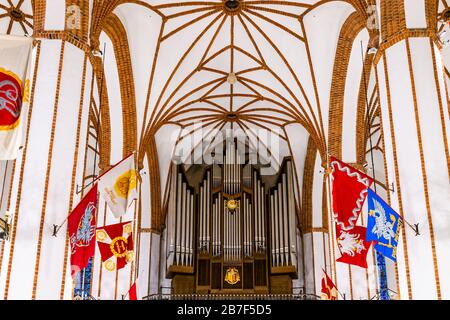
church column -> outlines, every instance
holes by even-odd
[[[35,26],[34,35],[37,41],[34,54],[33,78],[30,107],[27,111],[26,136],[20,157],[17,161],[9,210],[12,216],[12,227],[11,240],[5,243],[0,280],[0,295],[5,299],[72,299],[72,285],[67,234],[67,223],[62,227],[57,237],[53,237],[53,224],[61,225],[79,199],[75,192],[76,184],[82,184],[85,147],[91,91],[92,68],[90,63],[88,45],[83,41],[89,19],[89,1],[52,1],[36,0],[35,5]]]
[[[303,200],[303,209],[306,219],[303,224],[304,231],[303,240],[303,247],[305,266],[305,287],[306,293],[321,296],[321,281],[323,277],[323,270],[326,270],[329,275],[333,277],[335,266],[330,249],[330,242],[328,229],[327,192],[324,177],[324,171],[321,158],[313,144],[312,140],[310,140],[306,158],[304,175]]]
[[[379,88],[386,155],[387,179],[391,189],[390,196],[392,206],[411,224],[419,224],[419,235],[406,225],[402,230],[398,252],[399,294],[401,299],[450,299],[450,276],[447,271],[450,267],[450,239],[448,235],[450,231],[450,188],[449,179],[450,171],[448,139],[449,135],[449,111],[445,94],[444,76],[440,52],[435,42],[436,14],[436,1],[422,0],[389,1],[377,0],[381,21],[381,45],[375,60]]]

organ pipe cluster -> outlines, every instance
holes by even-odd
[[[243,272],[247,287],[258,286],[265,286],[264,282],[270,274],[260,276],[259,271],[265,274],[265,265],[271,265],[273,274],[293,274],[297,272],[297,226],[295,189],[292,160],[285,160],[279,175],[264,180],[260,175],[258,167],[245,163],[245,157],[239,155],[236,144],[230,144],[225,151],[225,163],[202,168],[191,175],[186,175],[180,166],[175,168],[171,181],[171,191],[168,207],[168,243],[167,264],[172,274],[181,273],[192,274],[201,267],[203,279],[197,286],[204,288],[208,286],[210,275],[216,291],[224,277],[218,270],[227,270],[230,266],[239,268]],[[203,177],[197,177],[200,171]]]
[[[273,267],[296,266],[297,262],[296,251],[296,213],[294,190],[293,170],[291,160],[286,163],[285,171],[281,175],[275,188],[271,191],[270,200],[270,213],[271,235],[272,261]]]

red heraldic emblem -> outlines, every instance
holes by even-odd
[[[339,236],[342,231],[349,231],[354,228],[359,216],[368,193],[368,188],[372,185],[373,181],[370,177],[341,161],[331,157],[332,179],[333,212],[336,223],[336,235]]]
[[[68,219],[68,229],[70,238],[71,250],[71,255],[72,277],[74,278],[78,272],[87,267],[90,259],[95,253],[96,209],[97,203],[97,185],[95,185],[72,212]]]
[[[357,226],[350,231],[343,231],[337,240],[337,243],[342,256],[335,261],[339,262],[357,266],[367,269],[367,255],[369,250],[372,242],[366,242],[366,234],[367,230],[365,227]]]
[[[0,70],[0,130],[11,130],[18,126],[22,105],[22,90],[21,83],[16,76],[12,73]]]
[[[113,271],[122,269],[129,263],[133,261],[134,254],[133,249],[132,222],[126,222],[97,229],[97,242],[105,268],[109,271]]]

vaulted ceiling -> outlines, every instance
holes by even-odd
[[[318,144],[324,147],[327,134],[329,95],[338,36],[342,25],[355,8],[345,1],[255,1],[251,0],[233,1],[214,0],[210,1],[146,1],[152,6],[144,6],[143,2],[122,4],[114,10],[127,31],[136,89],[138,131],[142,138],[165,125],[175,124],[185,129],[180,138],[187,137],[200,127],[206,136],[214,129],[240,129],[248,133],[253,147],[259,143],[257,130],[279,130],[281,157],[290,154],[289,138],[284,129],[286,125],[297,123],[307,129],[303,133],[312,136]]]

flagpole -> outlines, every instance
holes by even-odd
[[[389,291],[387,278],[386,271],[386,261],[384,256],[373,248],[376,252],[376,259],[378,272],[379,276],[380,294],[381,300],[389,300]],[[374,181],[374,190],[377,194],[377,182],[376,178],[374,158],[373,145],[370,123],[369,122],[368,135],[370,145],[370,149],[372,168],[372,177]],[[361,40],[361,53],[363,73],[364,84],[365,90],[365,97],[367,113],[370,114],[370,108],[368,100],[368,87],[366,78],[366,74],[364,56],[363,42]]]
[[[328,209],[330,216],[331,227],[330,225],[329,228],[329,237],[332,240],[328,242],[331,242],[330,246],[330,254],[332,251],[332,255],[333,261],[330,261],[330,266],[332,270],[333,276],[334,274],[334,280],[337,287],[337,277],[335,249],[335,228],[333,211],[333,207],[331,191],[331,185],[330,172],[325,173],[328,184],[327,192],[328,196],[329,207]],[[327,166],[331,165],[330,164],[330,156],[327,151]],[[330,166],[328,170],[330,170]]]
[[[105,67],[106,53],[106,41],[104,45],[102,57],[102,80],[100,85],[99,100],[99,110],[96,128],[97,137],[95,145],[94,154],[94,161],[92,177],[93,180],[89,186],[94,184],[96,180],[96,170],[98,158],[99,148],[99,143],[101,123],[103,93],[105,78],[105,70],[104,65]],[[85,285],[86,279],[86,270],[89,266],[85,268],[83,270],[82,286],[84,292]],[[98,211],[99,199],[97,195],[96,211]],[[93,259],[91,256],[91,271],[93,266]],[[92,283],[92,278],[93,276],[92,271],[90,277],[90,283]],[[84,187],[82,191],[86,189]]]
[[[131,157],[136,155],[136,151],[134,151],[131,153],[119,162],[102,173],[96,177],[95,176],[94,178],[92,182],[85,186],[80,190],[78,192],[78,184],[76,193],[79,194],[99,180],[108,173],[115,168],[127,160]],[[94,172],[94,177],[95,175],[95,173]]]

